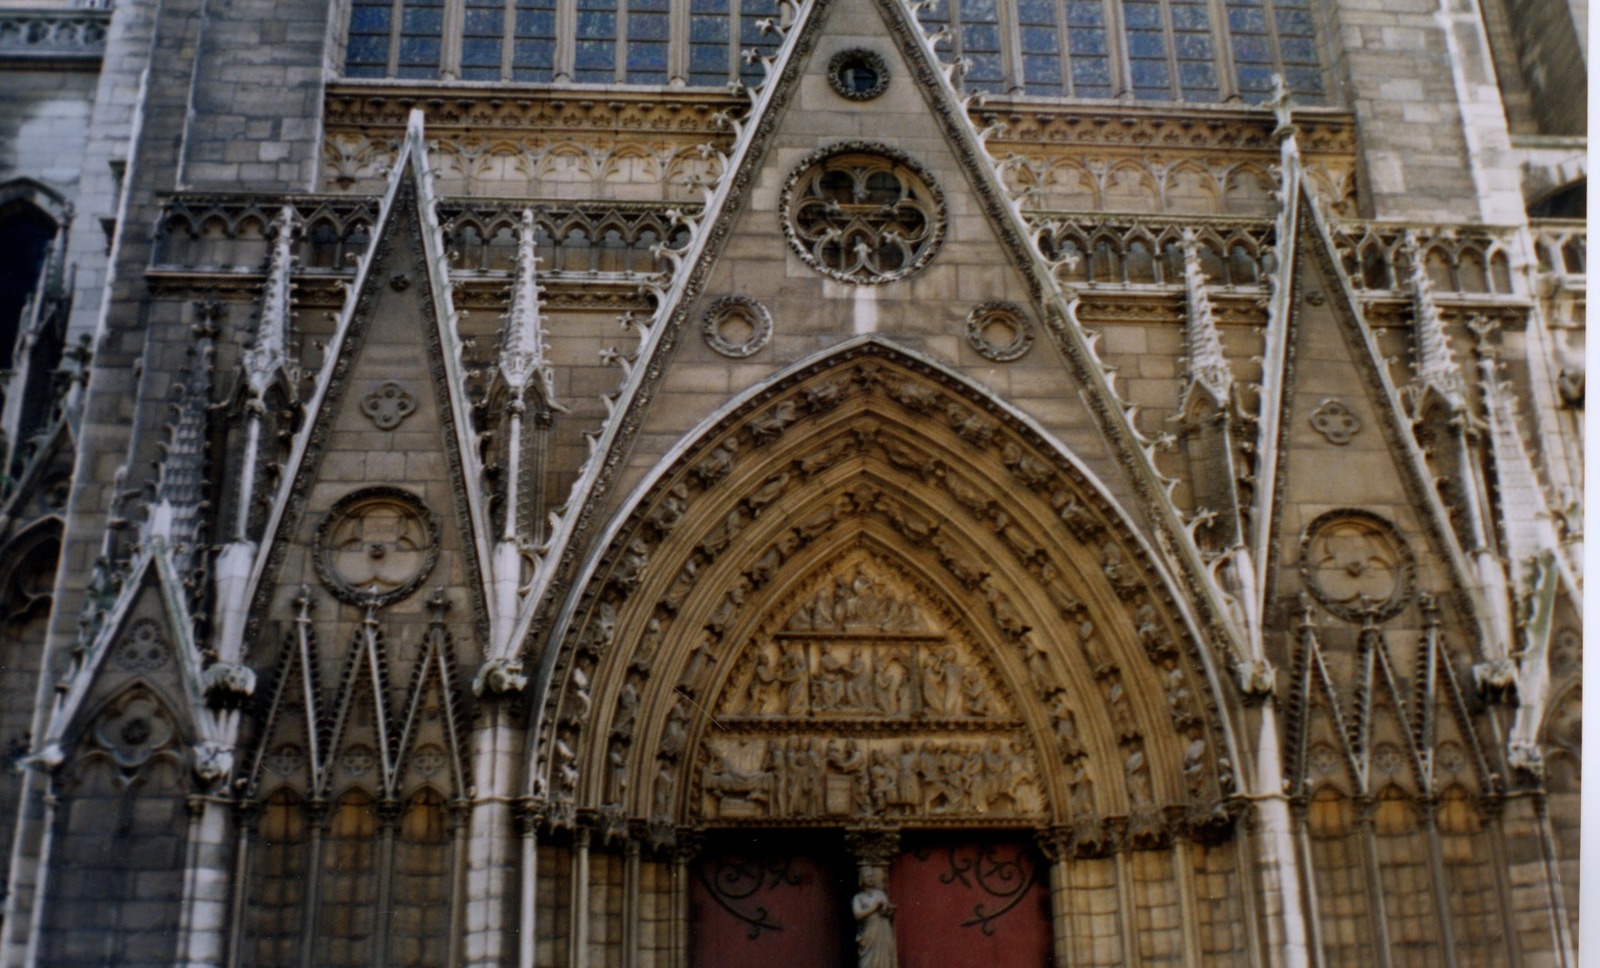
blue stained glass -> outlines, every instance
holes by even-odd
[[[399,54],[400,63],[411,66],[438,66],[441,43],[438,39],[409,37],[402,39]]]
[[[630,14],[628,22],[628,31],[630,44],[634,41],[667,40],[669,36],[669,17],[664,14]]]
[[[351,23],[351,33],[380,33],[387,34],[391,28],[391,10],[387,7],[375,7],[359,6],[354,8]]]
[[[1058,39],[1054,28],[1029,26],[1021,28],[1022,51],[1026,54],[1053,54],[1058,52]]]
[[[498,35],[503,28],[504,16],[503,11],[496,9],[487,10],[477,9],[469,9],[465,12],[464,33],[468,36],[481,36]]]
[[[1128,31],[1128,40],[1130,57],[1136,58],[1145,57],[1164,57],[1166,52],[1165,39],[1162,33],[1150,31]]]
[[[1179,82],[1186,93],[1198,93],[1205,89],[1214,95],[1217,87],[1216,74],[1212,63],[1183,63],[1179,65]]]
[[[554,11],[526,11],[518,10],[515,15],[515,31],[518,36],[554,37]]]
[[[605,40],[581,40],[576,43],[575,67],[582,70],[606,69],[615,64],[615,45],[613,41]]]
[[[1308,36],[1314,34],[1314,27],[1312,19],[1308,12],[1301,10],[1276,10],[1276,19],[1280,32],[1304,35]]]
[[[1281,39],[1281,51],[1284,62],[1317,64],[1317,56],[1314,43],[1308,38],[1292,37],[1286,37]]]
[[[1153,4],[1141,3],[1128,3],[1123,6],[1126,26],[1130,28],[1159,28],[1161,24],[1159,7]]]
[[[1077,58],[1072,61],[1072,72],[1074,84],[1079,88],[1079,94],[1083,85],[1100,85],[1109,84],[1110,80],[1109,62],[1105,59],[1099,58],[1086,59]]]
[[[617,16],[614,12],[589,10],[591,11],[580,11],[577,16],[577,37],[582,38],[608,39],[615,37]]]
[[[1271,57],[1267,42],[1264,38],[1244,35],[1235,35],[1233,47],[1236,61],[1248,63],[1270,63]]]
[[[544,40],[530,40],[526,41],[516,41],[513,45],[513,64],[520,68],[549,68],[553,59],[554,43]]]
[[[1074,56],[1081,55],[1102,55],[1107,53],[1107,34],[1103,31],[1080,31],[1069,34],[1069,50]]]
[[[1320,95],[1323,91],[1323,85],[1322,76],[1319,70],[1304,68],[1289,68],[1285,70],[1286,81],[1293,91],[1299,93]]]
[[[1018,7],[1019,23],[1026,24],[1046,25],[1055,23],[1055,7],[1049,0],[1020,0]]]
[[[961,0],[959,7],[961,18],[964,23],[985,22],[994,23],[998,22],[996,0]]]
[[[462,54],[462,66],[484,67],[491,66],[498,67],[500,60],[500,43],[498,39],[467,39],[463,41]]]
[[[1059,58],[1054,56],[1030,56],[1023,58],[1024,80],[1031,88],[1035,85],[1050,83],[1059,84],[1061,74]]]
[[[690,51],[690,70],[701,72],[726,72],[728,65],[728,53],[726,48],[720,46],[700,45],[692,45]]]
[[[389,38],[385,36],[359,36],[351,38],[347,50],[347,64],[376,64],[386,67],[389,48]]]
[[[1148,61],[1136,60],[1131,62],[1130,66],[1133,82],[1136,88],[1160,87],[1164,90],[1169,86],[1169,77],[1166,63],[1162,61]]]
[[[1104,25],[1104,9],[1100,3],[1069,2],[1067,6],[1067,21],[1070,26],[1087,26],[1092,27]]]
[[[947,22],[949,18],[948,5],[948,0],[936,0],[922,10],[920,18],[923,22],[941,24]]]
[[[1206,34],[1178,34],[1175,38],[1175,55],[1181,59],[1208,59],[1212,57],[1212,48],[1211,37]]]
[[[361,78],[382,77],[386,75],[386,64],[348,64],[344,74],[349,77]]]
[[[963,25],[961,32],[963,54],[969,54],[974,51],[996,51],[1000,49],[1000,39],[998,27],[993,25],[983,24]]]
[[[407,34],[427,34],[438,35],[442,30],[443,13],[441,9],[407,7],[402,12],[402,33]]]
[[[971,66],[965,78],[975,82],[997,80],[1002,77],[1002,67],[999,55],[983,54],[981,55],[969,55]]]
[[[1206,8],[1198,6],[1174,5],[1171,11],[1172,26],[1177,30],[1208,30],[1210,26],[1210,20]]]
[[[1271,88],[1271,67],[1261,67],[1241,65],[1238,70],[1238,80],[1241,91],[1262,93],[1269,92]]]
[[[627,49],[628,66],[630,70],[637,69],[666,69],[667,48],[665,43],[639,43],[629,42]]]
[[[1229,27],[1236,33],[1264,33],[1266,29],[1266,22],[1264,12],[1259,10],[1235,8],[1229,10]]]
[[[727,18],[723,17],[694,15],[690,21],[690,37],[692,42],[718,42],[725,43],[729,38],[729,22]]]

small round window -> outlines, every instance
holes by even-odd
[[[729,296],[713,301],[707,309],[702,320],[702,334],[708,345],[717,353],[732,358],[742,358],[753,354],[765,346],[772,336],[772,324],[769,312],[760,304],[743,296]]]
[[[945,227],[944,199],[927,172],[909,157],[879,144],[846,143],[818,151],[796,168],[785,185],[782,203],[784,232],[794,250],[812,267],[829,276],[856,284],[879,284],[905,277],[923,268],[942,244]]]
[[[861,48],[852,48],[840,52],[831,59],[828,70],[828,78],[835,92],[848,99],[862,101],[873,99],[882,94],[887,87],[889,76],[887,65],[882,57],[873,51]]]

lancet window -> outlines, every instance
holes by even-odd
[[[1237,97],[1258,103],[1271,95],[1271,75],[1281,72],[1301,103],[1319,103],[1325,94],[1321,62],[1308,0],[934,0],[917,14],[926,29],[948,28],[951,38],[940,46],[941,55],[963,58],[964,69],[958,80],[966,89],[1049,97],[1111,98],[1126,95],[1142,100],[1214,103]],[[734,78],[759,81],[763,68],[744,52],[773,53],[779,37],[761,25],[782,19],[776,0],[353,0],[346,57],[345,76],[533,81],[721,87]],[[559,41],[556,24],[573,25]]]

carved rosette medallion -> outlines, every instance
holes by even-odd
[[[991,301],[977,305],[968,316],[966,326],[966,338],[970,346],[984,358],[997,362],[1009,362],[1020,358],[1028,352],[1033,342],[1033,323],[1024,310],[1014,303],[1003,301]]]
[[[873,51],[863,48],[849,48],[834,55],[829,61],[827,74],[830,85],[835,92],[848,100],[865,101],[877,98],[887,89],[889,78],[888,65],[880,55]]]
[[[1349,621],[1383,621],[1399,613],[1413,597],[1415,562],[1397,528],[1376,514],[1354,509],[1338,509],[1319,516],[1304,530],[1300,548],[1300,573],[1307,589],[1331,613]]]
[[[417,409],[416,397],[397,381],[389,380],[382,383],[363,398],[360,405],[362,413],[366,415],[378,429],[386,431],[395,429],[407,417]]]
[[[319,580],[340,600],[360,606],[383,606],[401,600],[416,590],[431,572],[438,559],[438,524],[425,504],[410,492],[394,487],[374,487],[353,492],[336,503],[317,530],[314,543],[314,561]]]
[[[946,225],[945,199],[928,171],[910,157],[886,146],[865,142],[846,142],[822,149],[803,160],[785,182],[780,206],[782,229],[792,248],[809,266],[830,277],[855,284],[881,284],[904,278],[924,268],[942,244]]]
[[[964,635],[943,628],[917,590],[868,552],[851,553],[809,586],[802,599],[745,646],[717,702],[715,720],[722,728],[707,735],[698,758],[697,812],[708,821],[836,822],[850,818],[926,822],[1039,817],[1045,810],[1035,760],[1015,709],[989,665]]]
[[[770,341],[774,329],[770,315],[764,306],[748,297],[733,295],[717,299],[708,306],[702,318],[702,334],[708,346],[720,355],[735,359],[747,357],[759,351]]]
[[[1337,445],[1346,445],[1362,428],[1362,421],[1345,403],[1335,399],[1325,399],[1310,416],[1311,426],[1331,443]]]

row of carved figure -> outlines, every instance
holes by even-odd
[[[790,736],[761,739],[716,739],[706,744],[701,779],[707,815],[725,818],[746,816],[804,818],[831,815],[887,816],[1024,814],[1037,812],[1039,806],[1031,756],[1019,739],[996,736],[972,739],[910,739],[890,737],[867,739]]]
[[[920,714],[953,717],[987,717],[1000,711],[980,669],[963,661],[954,645],[860,645],[843,646],[791,641],[780,652],[765,648],[759,652],[741,703],[736,696],[729,713],[750,715],[803,716],[810,713],[859,713],[902,718]]]

